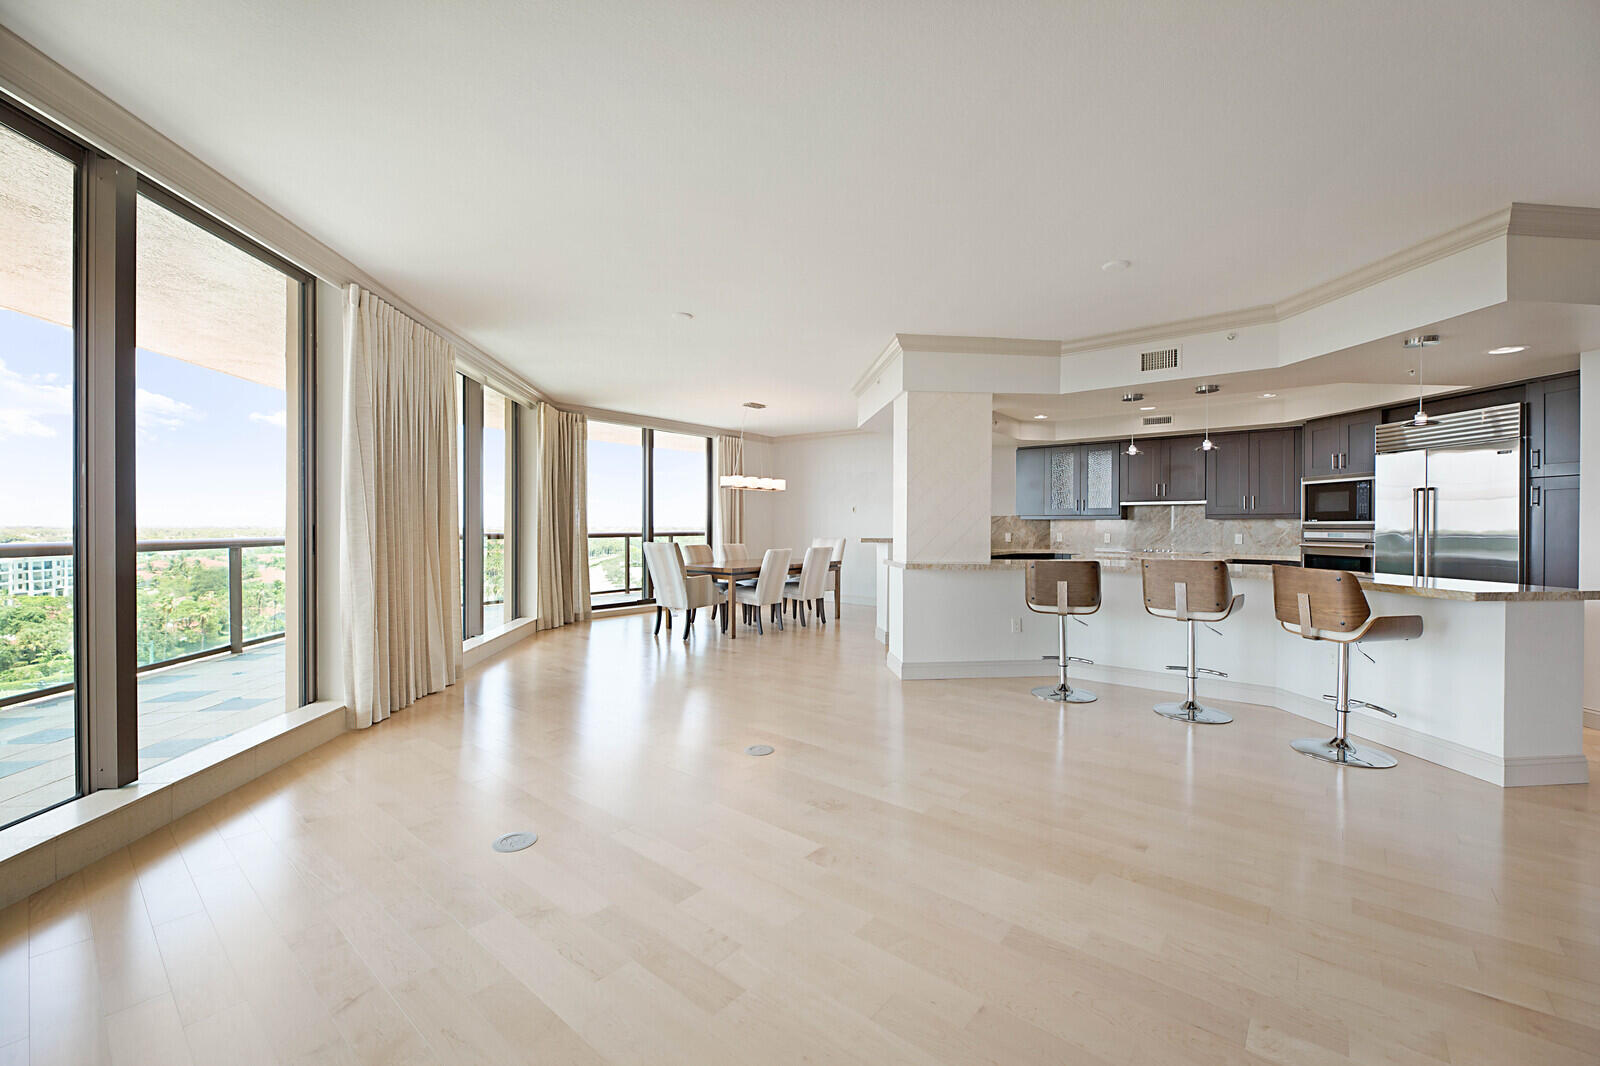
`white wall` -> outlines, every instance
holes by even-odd
[[[1015,442],[1003,443],[997,439],[992,451],[991,490],[991,515],[1014,515],[1016,511],[1016,458],[1017,446]]]
[[[863,536],[889,536],[891,521],[892,440],[888,433],[859,432],[779,441],[763,447],[765,466],[751,471],[787,478],[788,490],[778,494],[746,494],[747,543],[754,547],[785,546],[801,552],[815,537],[847,537],[841,594],[850,603],[875,603],[875,550],[859,541]]]

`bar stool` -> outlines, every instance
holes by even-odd
[[[1057,615],[1059,632],[1058,685],[1035,687],[1031,693],[1042,700],[1067,703],[1086,703],[1096,701],[1097,695],[1091,691],[1072,688],[1068,682],[1068,662],[1092,664],[1091,660],[1069,657],[1067,635],[1068,615],[1085,625],[1078,616],[1096,613],[1101,607],[1101,579],[1099,562],[1094,561],[1030,560],[1027,565],[1026,602],[1029,609],[1037,613]]]
[[[1398,761],[1382,750],[1351,744],[1347,731],[1347,717],[1352,704],[1396,718],[1396,712],[1349,696],[1350,652],[1351,644],[1415,639],[1423,633],[1423,619],[1416,615],[1375,616],[1355,574],[1277,565],[1273,566],[1274,614],[1284,629],[1305,639],[1332,641],[1338,646],[1336,692],[1322,697],[1335,703],[1335,735],[1330,739],[1307,738],[1293,741],[1291,746],[1301,754],[1337,764],[1366,768],[1392,768]]]
[[[1187,666],[1169,665],[1166,670],[1184,670],[1187,684],[1185,701],[1160,703],[1154,706],[1154,712],[1173,719],[1196,724],[1226,724],[1233,721],[1231,714],[1200,704],[1197,699],[1197,674],[1202,673],[1219,677],[1229,676],[1220,671],[1198,667],[1196,663],[1196,624],[1223,621],[1244,605],[1244,594],[1234,595],[1225,563],[1202,560],[1143,559],[1141,564],[1145,611],[1154,616],[1182,621],[1187,624]]]

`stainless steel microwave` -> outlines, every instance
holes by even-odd
[[[1368,477],[1302,481],[1302,521],[1309,525],[1356,525],[1371,526],[1374,520],[1373,499],[1373,479]]]

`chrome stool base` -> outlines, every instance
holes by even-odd
[[[1097,701],[1098,696],[1091,691],[1073,688],[1062,683],[1055,686],[1046,686],[1036,687],[1031,690],[1032,695],[1042,700],[1064,703],[1084,704]]]
[[[1291,745],[1297,752],[1326,762],[1362,768],[1384,769],[1397,766],[1397,760],[1379,749],[1357,746],[1342,738],[1335,737],[1327,740],[1309,738],[1293,741]]]
[[[1233,721],[1232,716],[1220,710],[1192,701],[1161,702],[1153,707],[1155,713],[1171,719],[1197,724],[1227,724]]]

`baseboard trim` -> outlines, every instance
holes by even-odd
[[[1600,730],[1600,710],[1586,707],[1584,710],[1584,726],[1587,728]]]
[[[1583,754],[1515,757],[1501,757],[1448,740],[1433,737],[1357,709],[1350,712],[1349,734],[1373,743],[1505,787],[1587,783],[1588,763]],[[1041,660],[903,662],[890,655],[889,666],[903,681],[994,678],[1054,678],[1053,662]],[[1332,717],[1329,703],[1269,686],[1205,678],[1205,691],[1220,700],[1258,705],[1287,712],[1321,725],[1326,733],[1332,730]],[[1083,665],[1073,667],[1072,676],[1081,680],[1174,693],[1184,691],[1184,681],[1179,674],[1105,666]]]
[[[532,636],[538,632],[535,619],[525,616],[512,621],[493,633],[474,638],[464,644],[463,669],[467,669],[479,664],[518,642]]]
[[[332,701],[312,704],[155,767],[127,787],[94,792],[0,831],[0,909],[16,902],[296,758],[345,732],[346,707]]]

